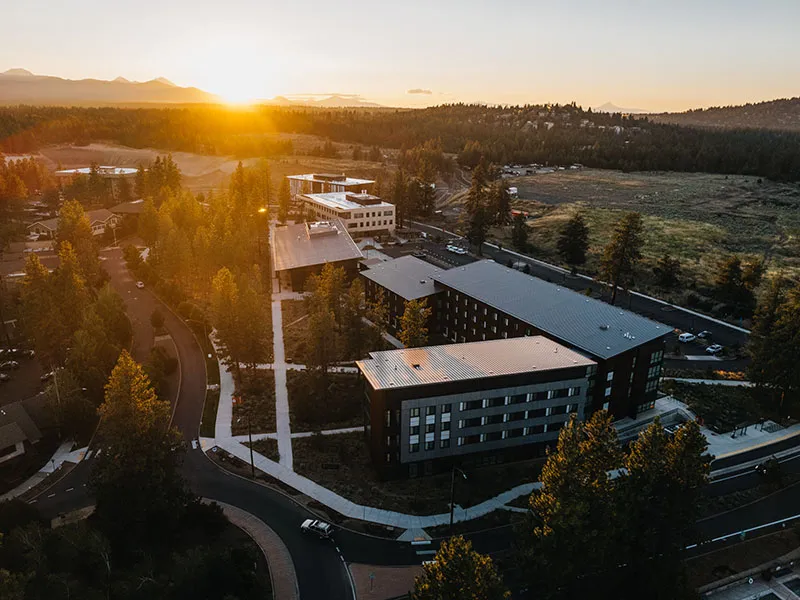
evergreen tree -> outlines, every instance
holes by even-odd
[[[490,205],[494,224],[501,226],[507,225],[511,219],[511,199],[508,187],[502,179],[499,179],[492,184],[490,191]]]
[[[238,311],[239,301],[239,289],[233,275],[227,267],[222,267],[212,281],[212,317],[214,325],[218,333],[219,340],[224,347],[229,363],[233,365],[238,375],[241,359],[242,337],[243,333],[239,327]]]
[[[602,258],[601,267],[603,276],[612,286],[611,305],[615,303],[617,292],[620,286],[626,289],[632,284],[636,267],[642,256],[642,248],[644,244],[643,231],[643,222],[640,214],[634,212],[627,214],[616,224],[612,238],[606,247]]]
[[[510,598],[510,594],[506,589],[490,557],[482,555],[472,549],[472,544],[461,536],[457,536],[443,541],[432,563],[424,565],[422,575],[416,578],[411,598],[415,600],[499,600]]]
[[[364,301],[364,291],[360,278],[355,278],[351,284],[343,300],[344,304],[343,308],[341,329],[343,336],[343,357],[347,359],[361,358],[367,343],[366,337],[367,327],[364,321],[365,312]]]
[[[407,214],[408,183],[405,175],[402,169],[397,169],[392,187],[392,194],[391,192],[392,203],[395,207],[395,223],[398,228],[403,228]]]
[[[653,269],[654,274],[656,277],[656,285],[665,289],[672,289],[678,286],[679,281],[681,264],[679,259],[672,257],[669,253],[665,253],[659,260],[657,264]]]
[[[581,213],[575,213],[567,222],[559,235],[557,242],[557,249],[563,260],[568,264],[574,267],[585,263],[589,244],[589,230]]]
[[[404,312],[401,318],[401,326],[398,337],[405,347],[410,348],[426,346],[428,340],[428,330],[427,325],[432,309],[427,306],[427,299],[418,300],[414,299],[406,302]]]
[[[527,226],[525,218],[522,214],[514,215],[511,236],[512,244],[514,248],[521,252],[526,252],[528,245],[529,228]]]
[[[291,196],[289,184],[289,180],[284,177],[281,182],[278,193],[278,219],[281,224],[284,224],[288,219],[291,206]]]
[[[143,208],[138,220],[138,234],[142,239],[147,247],[154,251],[155,246],[159,236],[159,215],[152,198],[148,196],[144,199]]]

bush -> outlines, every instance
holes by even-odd
[[[153,328],[157,330],[163,329],[165,319],[163,315],[157,307],[151,314],[150,318],[150,322]]]

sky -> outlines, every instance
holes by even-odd
[[[3,3],[0,25],[0,71],[20,66],[36,73],[76,79],[84,78],[145,80],[163,76],[182,86],[195,86],[234,101],[303,94],[356,94],[370,101],[393,106],[422,106],[460,101],[512,104],[574,101],[585,107],[611,102],[618,106],[656,111],[672,111],[800,96],[800,0],[555,0],[405,0],[398,2],[355,0],[322,1],[314,0],[139,0],[135,3],[103,0],[29,0]]]

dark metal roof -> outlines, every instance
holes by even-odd
[[[373,352],[369,354],[371,358],[355,362],[373,389],[398,388],[527,373],[595,365],[594,361],[543,336],[524,337],[416,348]]]
[[[284,271],[299,268],[362,258],[361,252],[340,220],[334,220],[329,223],[330,227],[322,227],[322,223],[303,223],[275,228],[273,239],[273,251],[275,271]]]
[[[0,412],[0,428],[13,423],[19,427],[27,439],[32,442],[38,441],[42,436],[41,432],[29,415],[27,411],[21,402],[15,402],[2,406]]]
[[[508,314],[573,347],[581,349],[595,356],[606,359],[661,337],[671,331],[670,327],[631,312],[490,261],[480,261],[438,273],[433,278],[438,282]]]
[[[420,259],[408,255],[396,259],[375,264],[360,274],[370,280],[407,300],[411,300],[429,296],[437,292],[432,276],[444,270],[436,266]]]

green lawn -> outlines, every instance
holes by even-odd
[[[257,440],[253,442],[252,446],[255,451],[267,458],[278,463],[280,457],[278,449],[278,443],[276,439],[265,438],[265,439]],[[250,446],[249,443],[245,442],[245,446]]]

